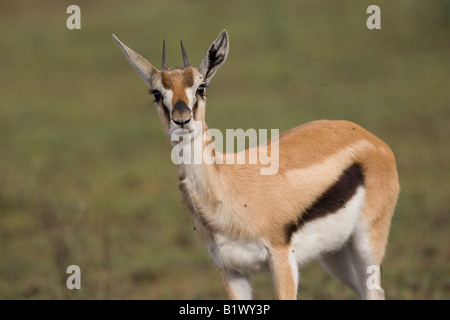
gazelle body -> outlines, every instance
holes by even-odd
[[[362,299],[385,298],[379,283],[370,287],[368,267],[380,267],[385,252],[391,219],[399,192],[398,178],[394,155],[388,146],[372,134],[352,122],[322,120],[301,125],[274,138],[265,146],[278,151],[278,172],[273,175],[261,175],[261,164],[229,164],[215,160],[227,156],[216,150],[208,153],[209,160],[196,164],[179,164],[179,185],[184,201],[195,222],[197,234],[221,270],[228,295],[233,299],[251,299],[250,275],[266,267],[271,270],[278,299],[297,299],[298,268],[312,259],[319,259],[327,271],[354,291]],[[198,69],[190,66],[183,47],[184,68],[167,68],[164,46],[163,70],[158,70],[150,63],[114,37],[130,62],[147,84],[154,95],[162,127],[169,138],[180,127],[191,133],[192,145],[200,141],[202,148],[211,148],[212,140],[205,122],[205,88],[219,67],[226,59],[229,47],[228,35],[225,29],[209,48]],[[248,155],[249,149],[240,152],[239,156]],[[197,135],[198,124],[201,124],[201,132]],[[174,147],[179,142],[171,140]]]

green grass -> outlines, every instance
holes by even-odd
[[[402,191],[392,225],[389,245],[383,267],[383,285],[388,299],[450,299],[449,247],[450,203],[450,62],[449,57],[450,11],[446,1],[378,1],[382,14],[382,30],[370,31],[365,27],[367,1],[224,1],[141,1],[125,4],[119,1],[97,2],[80,1],[82,30],[67,30],[66,25],[68,3],[16,1],[0,2],[0,299],[226,299],[219,272],[195,236],[190,216],[180,202],[176,169],[170,160],[170,146],[163,133],[145,86],[127,62],[111,37],[112,33],[159,67],[161,59],[162,39],[166,39],[169,65],[181,65],[181,55],[178,42],[182,36],[192,65],[199,64],[208,46],[225,27],[229,32],[231,45],[229,58],[215,77],[208,91],[207,123],[211,128],[276,128],[282,131],[315,119],[347,119],[357,122],[385,140],[396,153]],[[326,274],[316,261],[301,271],[299,299],[355,299],[354,294]],[[66,267],[72,264],[80,265],[82,273],[82,290],[70,291],[65,287]],[[270,275],[255,276],[255,298],[274,298]]]

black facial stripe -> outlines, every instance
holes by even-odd
[[[168,107],[163,103],[161,103],[162,107],[163,110],[168,120],[169,122],[170,120],[170,112]]]
[[[197,120],[198,104],[198,101],[196,101],[193,108],[193,114],[194,120]]]
[[[348,201],[352,198],[359,186],[364,185],[364,178],[361,164],[355,163],[344,171],[336,182],[331,186],[307,209],[298,217],[297,221],[288,223],[283,227],[285,235],[285,239],[286,243],[289,243],[293,233],[310,221],[326,216],[326,215],[336,213],[339,209],[343,208]]]

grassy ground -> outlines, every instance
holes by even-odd
[[[180,202],[175,166],[170,162],[170,146],[163,133],[145,86],[127,62],[111,37],[112,33],[160,67],[162,38],[167,42],[169,66],[182,64],[178,41],[182,36],[192,65],[199,64],[208,46],[225,27],[230,33],[231,49],[229,58],[210,85],[207,120],[211,128],[278,128],[280,132],[302,123],[321,118],[353,120],[378,135],[391,146],[397,157],[402,190],[392,227],[389,246],[383,266],[383,284],[388,299],[450,299],[449,249],[450,203],[450,59],[450,7],[446,1],[377,1],[382,13],[382,30],[369,31],[366,27],[368,1],[134,1],[130,4],[118,1],[80,1],[82,30],[67,30],[66,25],[68,1],[0,1],[0,299],[226,299],[219,272],[195,237],[191,219]],[[354,295],[324,272],[314,261],[301,272],[299,299],[355,299]],[[66,267],[72,264],[80,266],[82,274],[82,290],[69,291],[66,287]],[[255,298],[274,298],[270,275],[255,276]]]

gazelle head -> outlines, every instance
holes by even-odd
[[[206,88],[217,70],[224,62],[228,54],[229,47],[228,34],[224,29],[215,41],[211,44],[198,68],[190,66],[185,49],[182,42],[180,42],[184,65],[183,67],[176,67],[168,68],[167,64],[165,43],[163,41],[163,51],[162,66],[161,70],[156,69],[153,65],[140,55],[122,43],[114,34],[113,37],[119,45],[128,60],[144,81],[149,87],[151,92],[154,96],[157,109],[162,126],[166,135],[170,138],[173,131],[180,128],[186,129],[190,132],[195,131],[196,121],[204,122],[205,116],[205,109],[206,99],[205,94]]]

